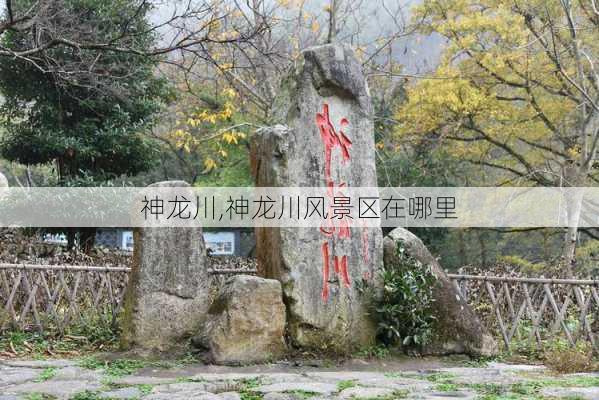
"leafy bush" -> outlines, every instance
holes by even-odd
[[[390,345],[399,343],[405,346],[423,346],[431,341],[433,334],[433,325],[435,318],[432,314],[432,307],[433,301],[432,290],[437,281],[430,265],[425,265],[407,254],[402,244],[397,244],[396,263],[392,265],[385,265],[381,273],[382,288],[375,291],[372,297],[372,305],[373,313],[377,322],[378,338],[383,344]]]
[[[506,255],[498,258],[498,263],[504,263],[511,266],[516,268],[520,272],[527,274],[537,274],[541,273],[547,269],[547,265],[544,263],[534,263],[516,255]]]
[[[544,361],[546,366],[560,373],[574,373],[591,371],[596,368],[593,358],[593,352],[590,344],[586,342],[578,342],[573,348],[569,343],[564,340],[556,340],[549,346],[544,355]]]
[[[356,353],[356,356],[360,358],[373,359],[382,359],[386,358],[391,354],[388,348],[381,345],[377,345],[375,346],[370,346],[362,349]]]

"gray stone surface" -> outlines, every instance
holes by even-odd
[[[156,227],[136,229],[134,233],[135,243],[132,271],[125,299],[125,306],[123,322],[122,346],[126,349],[138,349],[144,351],[162,351],[179,346],[184,343],[183,339],[197,333],[204,323],[209,303],[210,276],[208,275],[204,241],[201,228]],[[168,181],[150,185],[159,188],[190,186],[183,181]]]
[[[112,380],[113,383],[120,385],[158,385],[163,384],[172,383],[177,379],[173,378],[168,378],[152,376],[126,376],[118,378]]]
[[[151,394],[174,393],[196,393],[213,392],[219,389],[218,385],[214,383],[204,382],[182,382],[178,383],[175,383],[157,386],[152,389]]]
[[[100,382],[93,382],[73,380],[66,380],[58,382],[50,380],[43,382],[29,382],[9,387],[5,389],[7,393],[5,394],[16,394],[41,393],[56,397],[58,399],[68,399],[77,393],[88,390],[91,391],[101,390],[102,386]]]
[[[361,387],[358,386],[354,387],[348,388],[340,392],[338,398],[343,400],[350,399],[370,399],[388,396],[392,395],[394,391],[391,389],[386,388],[366,387]]]
[[[74,380],[83,381],[99,381],[103,376],[101,370],[93,370],[85,369],[80,367],[72,366],[68,366],[66,367],[57,369],[52,379],[55,380],[66,380],[70,381]]]
[[[280,97],[276,101],[274,117],[278,125],[258,131],[252,138],[252,167],[257,186],[284,187],[326,187],[331,182],[337,187],[342,184],[352,187],[377,187],[371,100],[361,65],[351,49],[338,45],[324,45],[303,50],[295,69],[283,84]],[[379,228],[352,228],[348,238],[328,237],[317,228],[256,228],[258,266],[261,276],[281,280],[288,312],[289,335],[294,345],[321,350],[344,352],[373,344],[375,329],[374,324],[369,320],[363,298],[358,292],[355,284],[365,279],[370,281],[382,264],[382,236]],[[343,159],[341,146],[335,145],[330,154],[330,174],[327,174],[327,157],[316,114],[324,115],[324,106],[328,107],[329,119],[339,138],[341,129],[351,143],[348,160]],[[333,256],[347,256],[349,282],[334,272]],[[323,276],[324,259],[322,250],[324,243],[328,243],[330,270],[328,281]]]
[[[395,390],[426,390],[431,388],[432,384],[426,381],[405,377],[391,377],[379,372],[351,371],[344,371],[342,372],[325,372],[307,373],[308,376],[320,382],[330,382],[351,381],[355,384],[364,387],[374,387]]]
[[[142,397],[142,392],[136,387],[126,387],[128,388],[123,388],[110,391],[102,392],[98,395],[100,398],[113,399],[137,399]]]
[[[455,376],[452,380],[454,383],[461,384],[484,384],[490,382],[507,385],[534,380],[534,375],[520,374],[515,371],[485,367],[477,368],[457,367],[459,368],[445,368],[440,371]]]
[[[207,381],[179,382],[162,385],[159,385],[153,388],[152,393],[154,394],[165,393],[194,392],[210,392],[217,393],[235,391],[240,390],[243,386],[243,384],[234,380],[226,378],[219,381]]]
[[[195,374],[189,378],[195,381],[207,381],[211,382],[216,381],[232,380],[251,379],[255,379],[259,378],[263,376],[263,374],[255,373],[230,372],[225,374],[221,373],[207,373]]]
[[[595,400],[599,399],[599,386],[597,387],[575,388],[546,388],[542,389],[541,394],[547,397],[552,397],[572,399],[576,399]]]
[[[467,353],[473,355],[491,356],[498,353],[498,347],[497,343],[462,296],[459,295],[436,258],[432,255],[419,238],[404,228],[396,228],[387,235],[384,240],[384,262],[391,265],[397,262],[396,250],[399,243],[403,243],[407,253],[425,265],[430,265],[437,281],[432,293],[434,298],[433,312],[436,318],[436,335],[432,343],[422,349],[425,354],[440,354]]]
[[[268,393],[263,396],[263,400],[295,400],[295,396],[292,394],[286,393],[270,392],[272,393]]]
[[[330,394],[337,391],[337,385],[329,383],[313,382],[286,382],[282,383],[278,383],[260,386],[254,389],[257,392],[261,393],[284,392],[302,391],[323,394]]]
[[[163,393],[151,394],[142,398],[145,400],[187,400],[191,399],[196,400],[222,400],[217,394],[206,392],[198,391],[196,392],[189,392],[167,393]]]
[[[542,365],[515,364],[509,364],[498,362],[491,362],[487,364],[487,368],[490,368],[502,371],[515,372],[543,372],[548,371],[546,367]]]
[[[481,398],[477,393],[468,391],[454,391],[452,392],[440,392],[418,393],[414,393],[408,396],[407,399],[430,400],[473,400]]]
[[[221,384],[213,382],[182,382],[155,386],[149,395],[143,399],[160,400],[174,399],[176,400],[191,399],[216,400],[221,398],[213,392],[226,392],[234,384]]]
[[[63,360],[59,359],[57,360],[8,360],[2,361],[2,365],[16,367],[23,367],[44,369],[47,368],[61,368],[70,366],[74,366],[77,364],[76,361],[70,360]]]
[[[234,392],[222,392],[224,393],[219,393],[218,395],[221,400],[241,400],[241,396],[238,393]]]
[[[40,370],[28,368],[16,368],[10,367],[0,366],[0,388],[5,386],[17,384],[37,379],[41,372]]]
[[[212,360],[218,364],[243,364],[261,362],[278,359],[283,355],[286,349],[284,338],[286,314],[280,282],[275,280],[246,275],[238,275],[230,278],[220,290],[217,297],[209,309],[206,332],[207,347],[210,349]]]
[[[516,383],[542,382],[527,398],[564,398],[599,399],[599,387],[588,387],[599,379],[599,372],[582,374],[556,375],[540,366],[514,365],[491,363],[484,367],[467,367],[459,366],[443,368],[429,364],[411,364],[406,368],[383,360],[377,363],[373,362],[366,369],[354,370],[335,367],[324,370],[307,367],[292,368],[267,365],[236,367],[193,365],[168,369],[152,368],[140,369],[132,380],[114,379],[95,369],[91,375],[69,363],[64,367],[57,367],[54,376],[43,382],[38,381],[41,370],[27,367],[9,367],[0,363],[0,400],[28,399],[34,394],[54,397],[67,400],[78,393],[88,390],[103,398],[155,400],[240,400],[247,397],[243,393],[262,396],[263,400],[305,400],[310,393],[310,400],[375,399],[393,399],[399,396],[410,399],[439,400],[463,399],[470,400],[485,398],[488,393],[488,387],[498,388],[503,397],[513,399],[520,398],[512,385]],[[143,395],[138,382],[155,382],[150,394]],[[107,382],[123,385],[117,389],[108,389]],[[441,383],[453,391],[442,391]],[[189,381],[191,375],[196,376],[195,381]],[[479,387],[470,385],[478,383],[483,384]],[[198,374],[199,370],[210,371]]]

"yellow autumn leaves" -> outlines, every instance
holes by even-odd
[[[245,133],[234,128],[232,120],[236,110],[235,101],[237,96],[235,91],[229,87],[219,93],[226,99],[217,107],[205,106],[190,112],[179,111],[175,128],[167,136],[175,148],[183,151],[188,154],[197,153],[202,153],[203,159],[204,173],[211,171],[219,165],[217,159],[226,159],[229,154],[225,146],[237,145],[247,137]]]
[[[416,18],[423,18],[425,22],[421,31],[425,33],[436,32],[447,40],[438,66],[432,75],[415,81],[408,89],[408,100],[400,107],[395,116],[399,123],[395,133],[398,142],[427,140],[431,134],[440,139],[450,153],[457,157],[475,160],[489,160],[511,168],[515,162],[501,146],[509,147],[524,155],[527,163],[537,165],[546,162],[549,152],[545,149],[553,149],[563,132],[568,133],[564,127],[572,126],[576,103],[563,94],[563,80],[556,72],[556,66],[527,24],[525,7],[534,9],[535,3],[546,13],[556,12],[551,18],[558,18],[559,10],[553,10],[538,0],[519,2],[503,0],[426,0],[415,9]],[[565,58],[561,67],[575,75],[572,64]],[[579,151],[574,147],[563,150],[574,159]],[[541,33],[544,26],[535,25]]]

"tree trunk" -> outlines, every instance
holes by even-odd
[[[96,228],[81,228],[80,233],[80,249],[86,254],[90,254],[95,244]]]
[[[488,264],[488,257],[486,245],[485,239],[486,240],[484,232],[480,230],[477,230],[476,233],[480,248],[480,261],[481,267],[485,268]]]
[[[459,263],[461,266],[468,265],[468,256],[466,248],[467,248],[465,237],[464,233],[465,233],[463,229],[459,229],[457,233],[458,239],[458,247]]]
[[[69,251],[73,249],[75,247],[76,231],[74,228],[68,228],[66,233],[67,241],[67,248]]]
[[[573,197],[567,199],[567,227],[563,252],[562,257],[564,261],[564,275],[568,278],[573,278],[576,270],[576,250],[578,235],[578,231],[584,194],[583,190],[576,190]],[[586,171],[581,171],[579,166],[572,162],[570,165],[566,165],[563,170],[564,186],[570,189],[582,186],[584,186]]]
[[[327,43],[332,43],[335,39],[337,28],[337,15],[341,0],[330,0],[329,21],[329,27],[328,32]]]
[[[576,195],[568,203],[568,227],[566,231],[565,242],[563,254],[564,264],[565,269],[564,273],[567,278],[573,278],[576,270],[576,249],[577,245],[580,216],[582,207],[583,194],[582,191],[577,191]]]

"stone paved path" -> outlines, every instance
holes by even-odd
[[[206,400],[262,400],[347,399],[389,400],[394,399],[428,399],[432,400],[453,399],[599,399],[599,373],[553,375],[542,366],[514,365],[494,363],[476,367],[446,366],[442,363],[384,363],[350,362],[340,368],[300,367],[278,364],[250,367],[182,366],[166,369],[157,367],[117,361],[107,365],[100,363],[92,364],[74,360],[52,360],[48,361],[0,361],[0,400],[32,400],[55,399],[93,400],[104,399],[183,400],[191,399]]]

